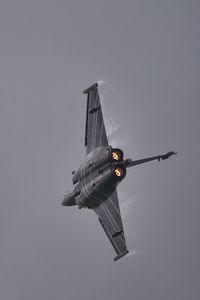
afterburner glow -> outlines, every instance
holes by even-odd
[[[114,160],[119,160],[119,154],[115,152],[114,153],[113,151],[112,156]]]
[[[115,161],[119,161],[123,159],[123,153],[120,149],[116,149],[112,151],[112,159]]]
[[[121,167],[117,167],[116,169],[115,167],[115,175],[119,177],[123,176],[125,172],[124,170],[125,169]]]

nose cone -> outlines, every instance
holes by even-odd
[[[75,197],[74,197],[73,193],[68,193],[68,194],[64,196],[62,203],[63,206],[72,206],[76,205]]]
[[[63,206],[67,206],[67,196],[65,195],[61,204]]]

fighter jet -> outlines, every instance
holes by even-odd
[[[122,221],[118,199],[117,190],[118,185],[126,176],[127,168],[155,160],[164,160],[177,153],[174,152],[169,152],[163,155],[159,155],[138,160],[124,159],[124,154],[122,150],[118,148],[114,148],[110,145],[109,145],[104,123],[98,89],[98,83],[97,82],[82,92],[87,95],[86,121],[85,128],[85,140],[86,154],[85,159],[81,165],[77,170],[72,172],[72,181],[74,188],[72,192],[68,192],[64,197],[62,204],[64,206],[72,206],[77,205],[79,209],[84,208],[92,210],[97,214],[99,222],[108,238],[116,253],[115,261],[125,256],[128,252],[126,244]]]

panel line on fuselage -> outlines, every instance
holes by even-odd
[[[113,218],[106,206],[105,206],[103,201],[97,197],[93,197],[94,200],[98,202],[96,203],[100,203],[100,206],[103,211],[104,209],[105,214],[107,215],[108,219],[111,223],[116,231],[117,231],[119,227],[118,226],[116,222]],[[83,178],[83,187],[84,193],[87,199],[88,198],[91,202],[92,200],[86,184],[85,183],[85,176],[81,177]],[[109,195],[105,194],[104,195],[109,199],[110,199]],[[92,182],[91,174],[91,170],[90,173],[90,179]],[[121,241],[124,243],[123,239],[120,236]],[[96,191],[100,193],[101,192],[96,189]],[[83,168],[82,172],[84,172],[85,169]],[[84,166],[86,163],[85,161]],[[83,173],[82,175],[84,175]]]
[[[108,219],[111,223],[116,231],[118,231],[120,229],[118,225],[115,220],[111,214],[109,210],[106,206],[104,202],[100,199],[96,197],[93,198],[96,200],[99,204],[100,202],[99,208],[100,206],[100,209],[104,210],[105,214],[107,215]],[[121,217],[121,215],[119,211],[114,204],[111,198],[110,196],[109,198],[109,195],[100,191],[97,188],[95,189],[97,193],[104,195],[109,201],[110,199],[113,205],[115,210],[116,210],[120,217]],[[119,236],[120,239],[125,246],[125,242],[121,236]],[[90,169],[90,177],[91,183],[93,179],[92,179],[91,175],[92,173]],[[88,194],[88,197],[91,201],[91,199]]]
[[[101,201],[98,197],[94,197],[95,201],[97,201],[98,204],[99,202],[99,206],[100,210],[102,210],[107,217],[109,221],[112,225],[114,229],[114,230],[118,231],[119,229],[119,227],[116,222],[113,218],[113,217],[110,213],[108,209],[105,205],[103,201]],[[90,196],[86,185],[84,185],[84,191],[87,195],[90,201],[92,200]],[[117,251],[117,253],[121,253],[120,250],[120,249],[116,241],[113,240],[114,244],[115,242],[115,247],[113,245],[114,249],[116,247]],[[118,236],[118,237],[122,243],[126,247],[125,239],[122,238],[122,236]],[[112,199],[111,198],[107,196],[109,195],[103,194],[106,195],[108,199]],[[90,174],[90,180],[92,181],[91,175],[91,171]],[[112,239],[112,236],[109,237]]]

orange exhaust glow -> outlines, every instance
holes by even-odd
[[[119,156],[118,153],[114,152],[112,152],[112,156],[114,160],[119,160]]]
[[[123,176],[125,171],[124,170],[122,167],[117,167],[116,169],[115,167],[115,172],[116,176],[120,177]]]
[[[115,162],[116,161],[122,160],[123,156],[123,152],[121,150],[115,149],[112,153],[112,158]]]

